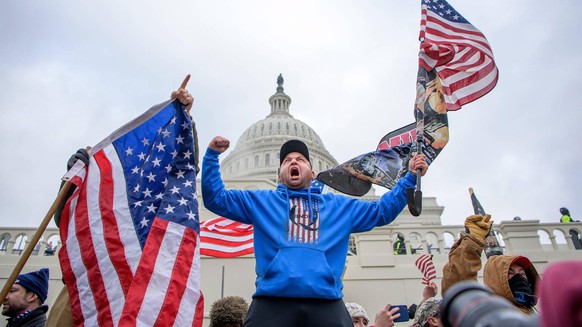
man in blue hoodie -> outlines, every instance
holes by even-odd
[[[375,227],[390,224],[406,206],[406,188],[415,187],[416,177],[413,172],[420,169],[423,176],[428,167],[424,154],[415,156],[409,161],[409,171],[390,192],[383,195],[379,201],[363,201],[332,193],[322,194],[319,189],[309,187],[315,176],[309,160],[308,146],[298,140],[287,141],[280,149],[280,183],[276,190],[226,190],[219,171],[219,155],[229,148],[230,141],[217,135],[210,143],[203,160],[202,169],[202,192],[205,207],[216,214],[240,222],[254,225],[254,245],[256,261],[256,290],[244,326],[323,326],[354,327],[343,302],[341,275],[345,264],[350,234],[368,231]]]

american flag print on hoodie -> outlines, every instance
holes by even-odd
[[[297,197],[288,199],[290,207],[289,211],[288,228],[288,241],[299,243],[317,243],[319,236],[319,228],[320,224],[319,215],[319,200],[315,197]],[[310,204],[310,198],[311,200],[311,207]]]

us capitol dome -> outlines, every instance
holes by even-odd
[[[277,80],[276,93],[269,98],[269,102],[271,109],[270,114],[265,118],[253,124],[243,132],[232,151],[224,159],[221,163],[221,173],[224,178],[234,179],[247,178],[258,178],[276,181],[279,167],[279,150],[283,143],[292,139],[298,139],[302,141],[308,146],[310,153],[310,158],[313,169],[316,173],[335,167],[338,163],[325,147],[319,135],[307,124],[293,117],[289,112],[291,98],[284,91],[283,85],[284,81],[281,73]]]

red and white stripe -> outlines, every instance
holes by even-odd
[[[200,238],[201,242],[200,253],[209,256],[223,258],[231,258],[254,253],[254,249],[253,226],[233,221],[223,217],[216,217],[218,218],[209,219],[201,223],[200,230]]]
[[[292,198],[290,201],[290,207],[295,206],[294,217],[295,224],[289,220],[288,225],[289,232],[287,237],[291,240],[302,243],[312,243],[319,239],[319,230],[320,220],[318,219],[312,225],[311,213],[309,209],[307,201],[301,198]],[[314,230],[308,230],[302,226],[308,226]]]
[[[422,280],[422,284],[429,285],[430,281],[436,278],[436,270],[434,265],[432,261],[432,256],[426,254],[422,254],[414,263],[421,272],[423,276]]]
[[[458,110],[463,105],[471,102],[486,94],[494,88],[498,79],[498,72],[490,45],[484,35],[472,25],[467,23],[457,23],[444,19],[434,12],[427,9],[427,5],[422,5],[421,18],[421,28],[420,37],[422,42],[419,57],[419,65],[429,71],[436,68],[438,74],[441,80],[443,92],[447,106],[447,110]]]
[[[200,293],[199,276],[200,269],[198,236],[195,231],[161,219],[155,219],[143,251],[140,246],[127,203],[126,184],[119,159],[112,145],[108,145],[93,155],[87,168],[79,161],[66,176],[78,187],[64,210],[60,225],[61,237],[63,244],[59,254],[64,279],[68,286],[74,326],[134,326],[138,325],[157,326],[201,326],[203,297]],[[190,308],[178,313],[180,307]]]
[[[200,326],[202,315],[193,315],[193,308],[202,309],[202,296],[200,292],[200,263],[198,259],[199,244],[196,232],[179,224],[156,218],[152,226],[145,246],[143,255],[131,289],[128,294],[119,326]],[[195,317],[199,321],[194,321]]]

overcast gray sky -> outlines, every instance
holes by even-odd
[[[38,226],[53,201],[69,156],[80,147],[93,145],[153,105],[165,101],[187,73],[193,74],[189,86],[196,99],[193,115],[198,125],[202,150],[214,135],[222,135],[235,142],[247,127],[269,114],[268,98],[275,92],[277,74],[283,73],[286,93],[292,97],[291,114],[316,129],[329,151],[340,163],[374,149],[382,135],[413,121],[420,13],[420,1],[375,0],[361,1],[330,0],[312,1],[129,1],[117,2],[55,1],[8,1],[0,2],[0,147],[3,151],[0,172],[0,206],[3,212],[0,226]],[[582,219],[582,157],[577,143],[582,111],[576,95],[582,82],[581,23],[582,2],[578,0],[533,1],[519,0],[450,0],[451,4],[489,38],[500,73],[498,85],[490,94],[449,115],[450,140],[423,180],[423,196],[436,197],[438,205],[444,206],[443,224],[460,224],[472,210],[467,189],[473,187],[486,210],[498,221],[519,217],[557,223],[561,206],[569,207],[574,219]]]

